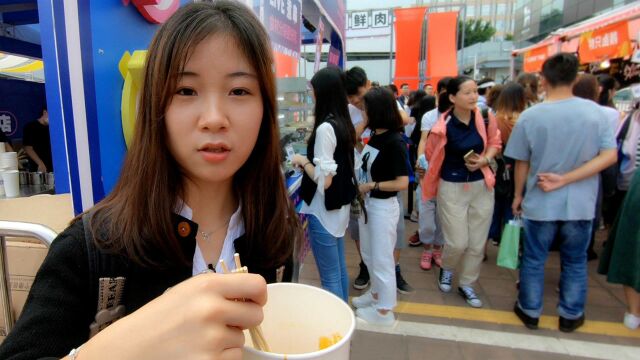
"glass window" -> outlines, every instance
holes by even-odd
[[[496,12],[497,14],[495,15],[506,15],[506,4],[497,4]]]
[[[466,8],[466,17],[475,17],[475,6],[471,5],[467,5]]]
[[[559,10],[563,10],[564,4],[564,0],[554,0],[552,7]]]
[[[496,32],[505,32],[504,23],[504,21],[502,20],[498,20],[495,22],[495,26]]]
[[[483,4],[481,7],[481,16],[487,16],[487,17],[491,15],[491,5],[489,4]]]

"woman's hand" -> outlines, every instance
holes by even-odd
[[[260,324],[263,319],[262,307],[267,301],[266,281],[261,276],[253,274],[235,274],[231,275],[209,274],[201,274],[180,283],[133,313],[111,325],[82,346],[78,358],[100,359],[241,359],[244,336],[242,330]]]
[[[307,157],[299,154],[295,154],[291,160],[292,164],[301,168],[304,168],[305,164],[310,163],[310,162]]]
[[[468,170],[471,172],[478,170],[485,166],[489,165],[489,161],[486,157],[478,155],[479,154],[475,154],[465,159],[465,164]]]
[[[420,166],[418,162],[416,162],[415,169],[416,174],[418,175],[419,179],[423,179],[425,175],[426,171],[421,167]]]
[[[360,193],[365,194],[373,190],[373,189],[375,185],[374,183],[361,183],[363,184],[359,184],[359,191]]]

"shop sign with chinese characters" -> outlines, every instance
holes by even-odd
[[[271,39],[274,50],[291,57],[298,58],[300,49],[301,39],[300,30],[301,0],[267,0],[264,5],[263,23],[267,29]]]
[[[369,10],[353,11],[348,14],[349,24],[347,32],[347,37],[365,37],[372,36],[389,35],[391,31],[392,20],[390,11],[386,9],[380,10]]]
[[[607,26],[596,30],[583,33],[580,38],[580,43],[578,51],[581,63],[588,63],[601,61],[610,59],[621,58],[631,55],[631,44],[629,40],[628,27],[628,22],[624,21]]]
[[[4,111],[0,110],[0,131],[4,132],[8,136],[12,136],[16,132],[18,127],[18,123],[17,119],[14,114],[8,111]]]

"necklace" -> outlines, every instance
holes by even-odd
[[[202,237],[204,241],[208,242],[210,236],[224,228],[229,224],[231,218],[228,219],[228,220],[219,227],[217,229],[207,232],[203,231],[199,231],[199,232]]]

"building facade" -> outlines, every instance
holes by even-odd
[[[514,31],[514,40],[517,47],[523,47],[527,45],[543,39],[550,34],[553,30],[571,25],[578,22],[633,2],[638,0],[515,0]]]
[[[347,5],[347,67],[358,66],[363,67],[371,79],[384,84],[389,83],[393,75],[395,52],[395,43],[391,41],[392,13],[394,8],[402,8],[425,6],[432,12],[460,11],[462,16],[466,19],[480,19],[490,23],[496,28],[496,32],[492,40],[501,42],[509,35],[513,34],[515,0],[355,0],[348,0]],[[313,64],[315,45],[303,46],[303,55],[306,60],[301,63],[301,76],[311,77],[313,73]],[[474,59],[466,54],[459,58],[459,66],[461,70],[473,63]],[[480,56],[480,67],[484,57]],[[506,64],[509,58],[504,58]]]

